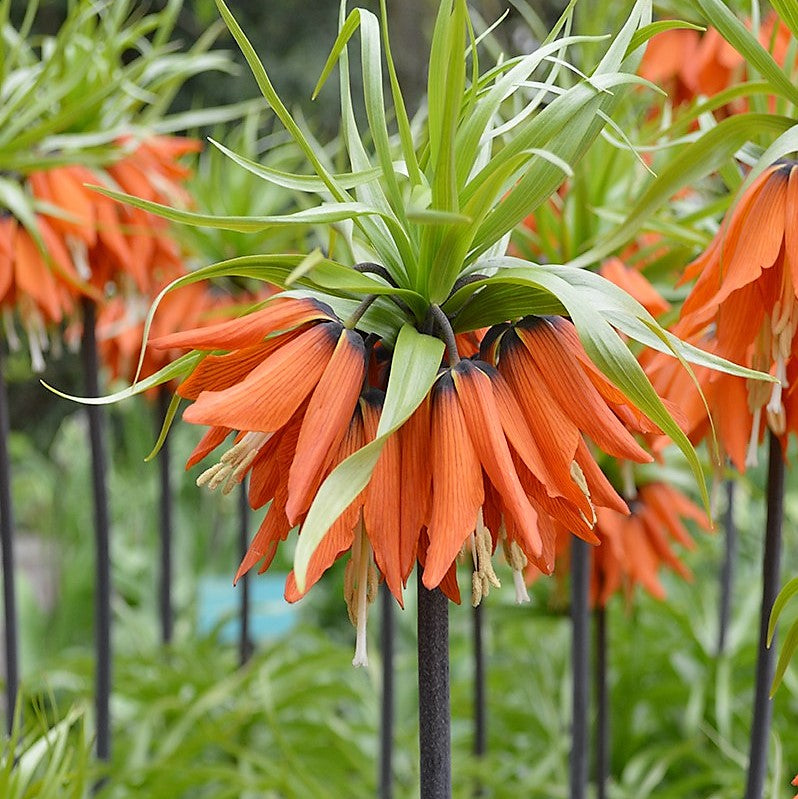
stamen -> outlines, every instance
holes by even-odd
[[[582,514],[585,521],[591,528],[595,525],[597,518],[595,508],[592,503],[588,485],[582,469],[576,461],[572,461],[570,467],[570,473],[572,478],[578,487],[582,492],[588,501],[592,518],[589,519]]]
[[[79,239],[69,234],[65,237],[65,241],[69,250],[73,263],[80,278],[84,280],[89,280],[92,274],[88,259],[86,243]]]
[[[46,366],[41,347],[40,328],[41,322],[38,326],[34,319],[31,319],[25,324],[27,336],[32,368],[34,372],[40,373],[44,371]]]
[[[242,481],[254,462],[261,449],[274,433],[248,432],[241,439],[222,455],[219,462],[208,469],[197,478],[196,484],[201,487],[206,485],[210,491],[222,486],[222,493],[228,494],[233,490],[234,486]]]
[[[355,551],[346,563],[344,574],[344,597],[350,622],[353,627],[357,625],[355,601]]]
[[[637,488],[632,463],[629,461],[622,461],[620,464],[620,469],[623,488],[624,499],[628,501],[632,501],[636,499],[637,495]]]
[[[485,527],[484,522],[482,508],[480,508],[477,518],[476,528],[472,536],[472,555],[475,565],[475,570],[472,575],[472,606],[476,607],[483,598],[489,595],[491,586],[498,588],[502,585],[494,571],[491,558],[493,541],[489,530]]]

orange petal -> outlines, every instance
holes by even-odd
[[[451,374],[444,374],[437,382],[433,390],[431,435],[432,485],[432,501],[428,527],[429,545],[423,579],[424,586],[431,589],[438,585],[446,574],[469,535],[475,529],[477,514],[484,497],[481,468],[469,436],[464,417],[457,399]]]
[[[314,388],[321,376],[334,348],[338,333],[334,325],[323,323],[314,326],[287,343],[258,366],[241,382],[225,390],[202,392],[199,397],[184,413],[183,418],[190,423],[221,425],[241,430],[272,432],[284,425]]]
[[[601,275],[623,289],[642,305],[652,316],[657,316],[669,310],[671,306],[644,276],[636,270],[626,266],[620,258],[615,257],[607,260],[599,270]]]
[[[461,599],[459,587],[457,580],[457,574],[456,563],[453,562],[440,582],[438,587],[445,596],[453,602],[460,604]],[[429,543],[429,539],[426,530],[424,530],[419,540],[418,556],[422,571],[426,566]],[[427,581],[423,581],[425,585]]]
[[[266,570],[271,563],[276,553],[279,542],[285,539],[290,531],[291,526],[288,522],[282,507],[275,501],[270,507],[258,530],[254,536],[234,578],[234,584],[256,564],[263,559],[259,573]]]
[[[16,230],[15,247],[15,280],[18,292],[29,295],[49,318],[52,322],[59,322],[62,317],[61,305],[56,283],[43,257],[29,233],[21,225]]]
[[[295,456],[288,476],[288,497],[287,512],[289,519],[295,522],[299,515],[307,510],[322,481],[324,467],[329,457],[344,437],[359,397],[366,368],[364,341],[356,331],[343,329],[327,365],[312,394],[300,433]]]
[[[537,317],[535,321],[517,327],[517,333],[533,357],[541,375],[553,397],[557,400],[564,412],[602,449],[613,456],[641,462],[652,461],[651,455],[641,448],[612,412],[571,353],[560,341],[553,327],[543,318]]]
[[[589,489],[592,501],[594,505],[606,507],[624,515],[629,515],[629,508],[613,487],[591,454],[583,439],[578,448],[575,459],[582,471]]]
[[[240,349],[224,355],[208,355],[197,365],[189,376],[179,385],[177,392],[181,397],[194,400],[204,391],[221,391],[229,388],[242,380],[268,357],[298,335],[296,330],[286,334],[269,339],[264,343]]]
[[[204,458],[221,444],[227,437],[232,429],[224,427],[213,426],[205,433],[188,458],[185,469],[188,470]]]
[[[518,479],[507,442],[501,425],[499,412],[489,377],[472,362],[465,359],[452,369],[452,373],[457,396],[466,424],[469,436],[484,470],[500,494],[507,510],[535,556],[541,556],[542,544],[537,525],[537,514],[528,499]]]
[[[431,494],[431,472],[429,460],[429,445],[431,433],[431,403],[428,395],[419,407],[398,432],[401,444],[400,519],[401,530],[400,557],[402,581],[406,583],[416,561],[419,537],[428,517]]]
[[[333,319],[331,312],[322,304],[310,299],[277,298],[261,309],[235,319],[191,330],[159,337],[150,342],[152,346],[159,349],[182,348],[206,350],[232,350],[256,345],[263,342],[265,337],[277,332],[283,332],[318,319]]]
[[[320,578],[339,556],[351,548],[354,538],[354,526],[356,522],[356,514],[354,519],[348,514],[343,514],[330,528],[312,554],[307,569],[305,591],[300,594],[293,570],[288,574],[284,596],[286,600],[291,603],[298,601]]]
[[[14,245],[17,224],[15,219],[10,216],[2,216],[0,220],[0,301],[4,300],[13,286],[14,274]]]
[[[498,370],[506,379],[529,427],[535,437],[539,449],[546,459],[550,471],[559,476],[570,473],[570,467],[580,436],[577,426],[565,415],[548,389],[534,361],[516,333],[512,331],[503,336]]]
[[[401,478],[401,447],[398,435],[392,435],[387,439],[365,491],[364,517],[365,529],[373,550],[376,564],[395,598],[403,607],[402,587],[400,482]],[[371,412],[364,413],[364,424],[367,441],[375,440],[379,418],[376,403],[371,403]]]

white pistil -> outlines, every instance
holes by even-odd
[[[758,449],[759,431],[761,419],[761,406],[753,410],[753,415],[751,432],[749,440],[745,462],[746,467],[755,467],[758,463]]]
[[[528,563],[527,557],[516,541],[508,541],[505,528],[503,528],[502,544],[505,557],[512,570],[515,592],[515,598],[516,604],[521,604],[531,602],[526,586],[524,578],[524,570]]]
[[[513,569],[513,576],[515,591],[515,598],[516,604],[522,604],[531,602],[524,579],[523,572],[519,569]]]
[[[355,653],[352,663],[354,667],[368,666],[367,639],[367,621],[369,598],[369,594],[371,550],[364,528],[362,514],[356,529],[353,545],[353,555],[355,576],[356,606],[355,614],[356,628],[356,644]]]
[[[237,483],[241,482],[251,467],[261,448],[266,444],[273,434],[258,432],[248,432],[231,448],[222,456],[219,463],[215,464],[201,474],[196,481],[197,486],[207,486],[211,491],[221,486],[223,494],[229,494]]]
[[[766,407],[769,426],[778,436],[784,433],[786,419],[784,408],[782,401],[782,391],[787,382],[785,358],[779,353],[776,358],[776,365],[775,376],[778,381],[772,384],[771,395]]]
[[[73,263],[80,278],[84,280],[89,280],[92,274],[87,255],[87,248],[85,242],[71,235],[67,235],[65,238],[66,243],[71,255]]]

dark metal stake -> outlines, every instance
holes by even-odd
[[[588,594],[590,559],[589,544],[574,536],[572,540],[571,573],[572,664],[573,683],[572,687],[573,711],[572,724],[572,745],[570,763],[570,799],[585,799],[588,773],[588,733],[589,669],[589,611]]]
[[[379,795],[380,799],[392,799],[393,793],[392,770],[394,714],[394,654],[395,632],[393,599],[387,584],[383,583],[380,590],[381,598],[381,644],[382,666],[382,690],[380,734]]]
[[[783,516],[784,483],[785,475],[781,444],[777,436],[769,432],[769,456],[767,482],[767,509],[766,530],[763,561],[763,577],[759,648],[757,663],[753,720],[751,732],[748,776],[745,799],[761,799],[767,770],[768,743],[772,713],[772,702],[769,697],[776,659],[775,640],[769,649],[766,644],[769,619],[773,604],[779,589],[780,575],[781,533]]]
[[[6,702],[6,728],[10,736],[12,728],[17,698],[19,677],[18,668],[19,659],[14,566],[14,521],[11,488],[11,473],[8,453],[9,415],[7,391],[5,380],[2,346],[0,348],[0,542],[2,550],[4,613],[5,665],[6,684],[5,688]]]
[[[241,591],[240,614],[239,662],[242,666],[247,663],[252,653],[252,647],[249,630],[250,614],[249,576],[244,574],[238,582]],[[249,543],[249,508],[247,482],[246,478],[242,481],[239,493],[239,534],[241,558],[245,557]]]
[[[163,443],[159,453],[160,465],[160,512],[161,558],[159,596],[162,642],[167,645],[171,642],[173,634],[173,616],[171,594],[172,566],[172,541],[173,533],[172,510],[172,497],[170,473],[170,453],[168,435]],[[170,393],[166,385],[161,385],[158,392],[157,430],[159,431],[166,417],[170,402]]]
[[[109,706],[111,679],[111,617],[110,602],[111,596],[109,522],[106,479],[106,462],[103,425],[103,415],[100,406],[88,405],[87,410],[91,451],[95,531],[95,554],[96,560],[95,605],[96,677],[96,743],[97,757],[104,761],[109,760],[111,743]],[[94,302],[83,298],[83,321],[82,354],[86,395],[92,397],[99,396],[98,360],[95,331],[96,309]]]
[[[737,554],[737,533],[734,515],[735,480],[727,480],[726,485],[727,504],[724,519],[725,542],[724,553],[724,559],[721,572],[718,645],[717,643],[718,656],[724,653],[726,643],[726,638],[730,620],[732,594],[734,582],[734,570]]]
[[[423,586],[420,567],[418,572],[418,668],[419,702],[420,788],[420,799],[451,799],[450,698],[449,672],[448,600],[440,589],[428,590]]]
[[[610,765],[610,712],[608,678],[608,644],[607,611],[605,606],[597,606],[594,613],[596,637],[595,686],[597,701],[596,740],[596,773],[597,799],[606,799]]]

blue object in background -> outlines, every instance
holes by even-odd
[[[249,632],[252,642],[262,642],[280,637],[294,627],[297,622],[297,609],[285,601],[283,595],[286,575],[274,574],[264,574],[249,582],[250,610]],[[219,627],[219,638],[226,643],[236,643],[240,634],[240,587],[233,587],[230,576],[202,575],[199,581],[198,626],[201,634],[208,634]]]

